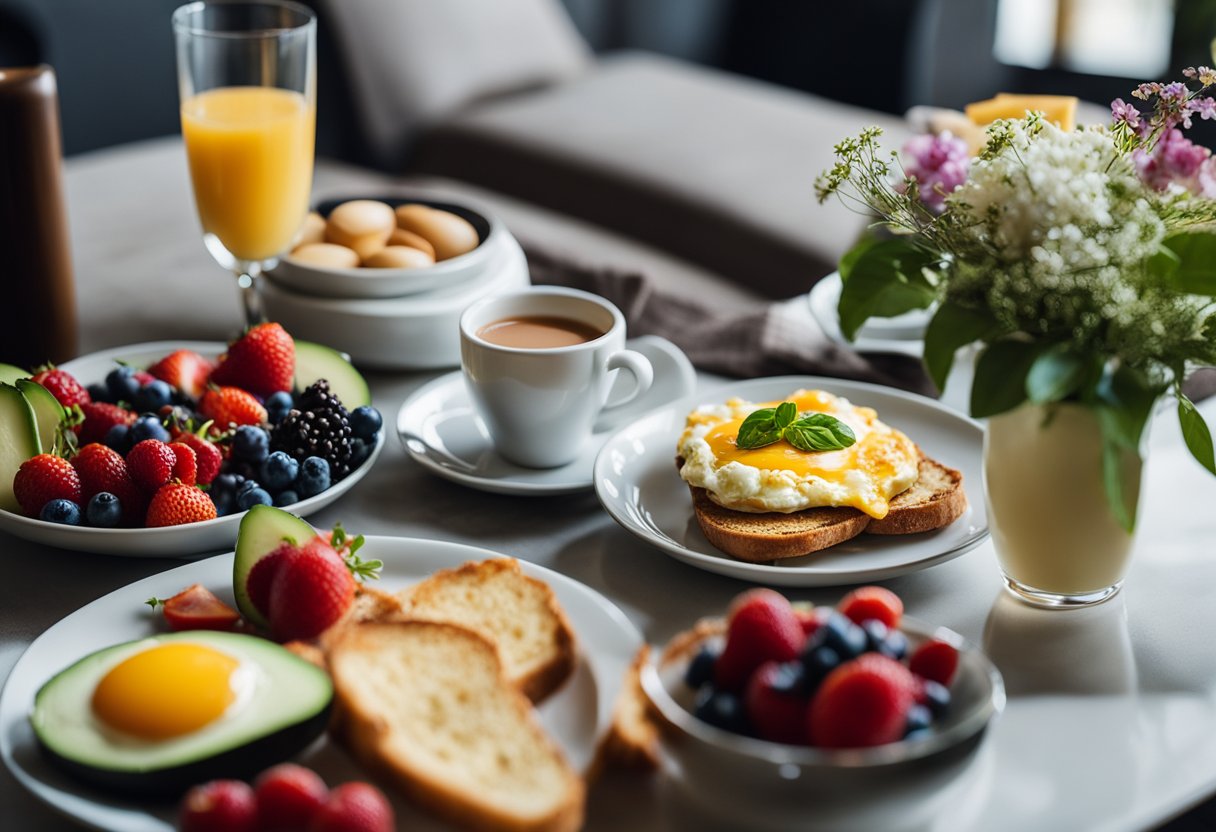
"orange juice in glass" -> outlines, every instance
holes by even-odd
[[[177,43],[182,129],[199,216],[208,250],[223,266],[232,270],[242,290],[247,326],[263,320],[258,284],[259,273],[272,266],[289,247],[307,211],[311,187],[315,138],[315,20],[309,9],[291,2],[260,0],[256,2],[196,2],[178,9],[173,17]]]

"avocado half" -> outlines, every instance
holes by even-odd
[[[326,672],[270,641],[242,634],[191,631],[167,634],[110,647],[88,655],[50,679],[37,693],[30,720],[40,749],[52,764],[76,780],[113,792],[142,797],[175,798],[194,785],[218,778],[249,778],[268,767],[295,756],[325,732],[333,703],[333,685]],[[192,734],[163,741],[150,741],[120,735],[96,718],[91,707],[92,693],[106,672],[124,659],[152,646],[175,641],[201,643],[237,658],[254,680],[251,694],[220,719]]]

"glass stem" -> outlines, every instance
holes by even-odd
[[[250,328],[266,320],[261,294],[260,279],[261,267],[259,263],[247,263],[240,263],[234,271],[241,293],[245,316],[246,328]]]

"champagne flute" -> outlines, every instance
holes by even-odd
[[[315,140],[315,16],[307,7],[283,0],[205,0],[180,7],[172,15],[176,41],[182,130],[205,245],[217,262],[234,273],[242,296],[247,327],[264,320],[258,280],[262,272],[274,266],[290,246],[309,208]]]

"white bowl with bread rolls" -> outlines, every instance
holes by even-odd
[[[493,255],[492,237],[506,231],[479,212],[461,205],[403,196],[326,200],[307,216],[292,250],[268,276],[285,289],[317,296],[348,299],[401,297],[466,282],[486,268]]]

